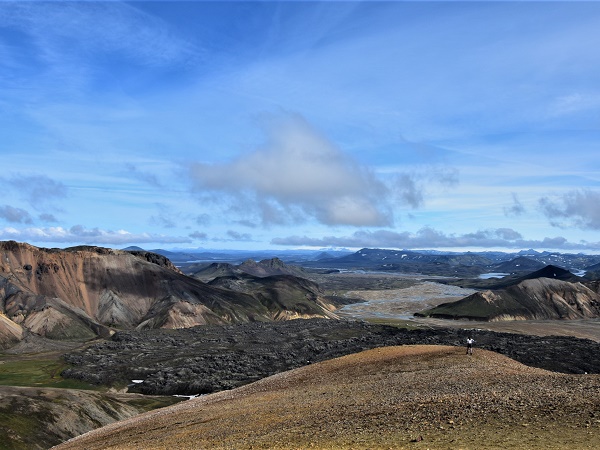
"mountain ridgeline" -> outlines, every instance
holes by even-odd
[[[108,336],[119,329],[180,328],[198,325],[237,323],[252,321],[267,321],[301,317],[333,317],[336,306],[330,303],[316,285],[300,282],[290,275],[285,279],[275,279],[271,288],[269,278],[262,281],[259,296],[250,289],[232,290],[223,286],[209,285],[184,274],[165,257],[154,253],[137,250],[125,251],[97,247],[83,246],[64,249],[46,249],[12,241],[0,242],[0,347],[7,347],[21,340],[30,332],[53,339],[90,338],[97,336]],[[278,293],[293,290],[293,295],[283,296]]]
[[[589,272],[589,279],[599,278],[594,274],[600,274],[600,255],[570,254],[565,254],[553,252],[539,252],[532,250],[510,253],[489,251],[485,252],[443,253],[436,251],[399,250],[364,248],[356,252],[342,257],[330,258],[325,257],[315,261],[303,263],[303,267],[335,268],[339,269],[377,271],[396,273],[411,273],[469,279],[472,280],[485,273],[499,273],[520,276],[541,269],[546,266],[551,265],[558,266],[575,271],[581,270]]]

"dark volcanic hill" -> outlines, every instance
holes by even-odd
[[[202,281],[208,282],[218,277],[247,274],[258,277],[267,277],[277,275],[292,275],[298,277],[306,277],[307,273],[302,267],[287,264],[278,258],[272,258],[263,260],[258,262],[252,259],[248,259],[239,265],[235,265],[228,263],[213,263],[198,270],[191,272],[190,275]]]
[[[593,280],[600,280],[600,263],[586,267],[585,270],[585,278]]]
[[[402,250],[374,249],[364,248],[352,254],[337,258],[327,259],[322,259],[312,264],[312,266],[350,269],[384,271],[411,273],[417,273],[458,277],[475,277],[488,271],[493,264],[493,261],[483,256],[474,253],[452,254],[427,253],[414,251]]]
[[[540,278],[548,278],[565,281],[579,281],[582,279],[569,271],[560,267],[553,265],[548,265],[538,270],[520,278],[520,280],[526,280]]]
[[[218,263],[212,263],[198,270],[194,270],[190,275],[191,276],[202,281],[207,282],[219,277],[225,277],[238,275],[244,273],[236,267],[238,266],[228,263],[224,263],[220,262]]]
[[[107,336],[115,329],[177,328],[208,324],[220,324],[250,321],[267,321],[285,317],[289,313],[282,310],[282,305],[265,295],[259,299],[245,293],[207,285],[182,273],[165,257],[154,253],[139,251],[128,252],[97,247],[75,247],[63,250],[38,248],[30,245],[9,241],[0,243],[0,347],[7,347],[20,340],[27,331],[51,338],[91,338],[98,335]],[[302,315],[307,308],[311,310],[311,318],[321,309],[321,317],[331,316],[332,305],[303,305],[298,310],[290,311],[289,316]],[[309,294],[304,298],[305,304],[313,301]]]
[[[317,284],[306,279],[290,275],[277,275],[266,277],[260,277],[247,274],[237,275],[238,276],[221,277],[214,279],[208,285],[245,293],[257,299],[257,303],[265,303],[278,312],[274,317],[274,320],[315,317],[319,317],[325,314],[332,318],[336,317],[332,312],[336,309],[326,297]]]
[[[554,266],[549,266],[543,269],[523,278],[520,282],[502,289],[478,292],[456,302],[445,303],[417,314],[421,316],[456,319],[463,318],[474,320],[494,321],[505,320],[522,320],[535,319],[539,320],[554,319],[575,319],[600,317],[600,295],[591,287],[578,282],[564,281],[560,278],[572,279],[577,277],[565,270]]]
[[[286,264],[278,258],[270,258],[272,259],[267,259],[257,262],[251,259],[248,259],[238,266],[238,269],[246,273],[256,276],[261,277],[277,275],[292,275],[301,277],[306,275],[306,272],[300,266],[290,265]]]
[[[541,262],[537,261],[524,256],[520,256],[509,261],[503,262],[493,267],[495,272],[508,273],[529,272],[541,269],[546,266]]]

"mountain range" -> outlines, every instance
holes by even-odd
[[[126,251],[87,246],[74,247],[65,249],[46,249],[12,241],[0,242],[0,346],[5,347],[18,342],[29,332],[56,339],[107,337],[116,329],[177,328],[208,324],[218,324],[274,320],[296,317],[332,317],[335,306],[319,291],[317,286],[300,283],[290,274],[286,280],[276,279],[271,289],[266,289],[270,280],[261,282],[260,295],[253,295],[247,288],[243,291],[227,289],[223,286],[209,285],[184,274],[164,256],[140,250]],[[289,282],[295,291],[294,301],[282,301],[277,291]]]

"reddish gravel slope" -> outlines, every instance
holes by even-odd
[[[481,350],[468,357],[461,348],[440,346],[401,346],[371,350],[286,372],[234,390],[221,392],[149,413],[93,431],[62,445],[57,449],[197,449],[201,448],[242,449],[258,448],[281,449],[319,448],[324,449],[426,449],[481,449],[504,448],[552,449],[585,449],[600,448],[600,375],[565,375],[528,367],[495,353]]]

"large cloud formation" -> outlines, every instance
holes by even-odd
[[[244,154],[227,163],[217,164],[195,163],[190,169],[195,191],[202,195],[209,193],[218,196],[225,194],[238,212],[247,211],[257,214],[263,225],[297,223],[312,219],[327,225],[386,226],[393,223],[392,209],[389,199],[391,191],[369,168],[362,165],[344,153],[315,130],[303,119],[296,115],[286,115],[270,123],[268,143],[252,153]],[[413,192],[413,197],[418,198],[418,194]]]

